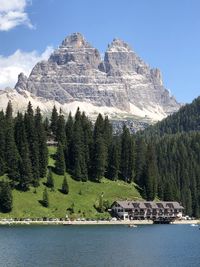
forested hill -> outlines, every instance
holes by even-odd
[[[188,104],[183,107],[177,112],[153,126],[152,126],[137,134],[137,138],[141,139],[147,145],[151,144],[155,151],[156,163],[158,173],[157,180],[154,182],[157,189],[157,196],[161,199],[179,200],[185,208],[185,213],[199,217],[200,213],[200,96],[190,104]]]
[[[149,135],[157,135],[162,136],[166,134],[174,134],[180,132],[199,131],[200,129],[200,96],[194,100],[191,104],[188,104],[184,106],[177,112],[169,116],[165,119],[159,122],[155,125],[148,128],[144,131],[144,134],[148,136]]]
[[[57,111],[56,107],[53,108],[50,121],[42,116],[38,107],[35,113],[30,102],[24,115],[20,113],[13,119],[12,112],[12,104],[8,102],[7,112],[0,112],[0,158],[0,174],[8,179],[0,184],[0,211],[7,212],[12,211],[12,191],[16,190],[24,192],[30,191],[31,187],[40,188],[45,177],[45,185],[53,190],[52,173],[63,176],[63,187],[61,191],[67,194],[71,189],[67,189],[65,178],[66,171],[73,179],[81,183],[88,182],[101,184],[104,178],[114,181],[120,180],[127,184],[136,183],[143,198],[149,200],[157,198],[168,201],[180,201],[185,208],[185,213],[196,217],[200,217],[200,146],[199,115],[200,97],[190,105],[184,107],[176,114],[145,131],[136,135],[131,135],[128,129],[124,126],[121,134],[117,136],[113,133],[112,124],[99,113],[94,125],[79,108],[73,118],[70,113],[66,121],[61,111]],[[47,140],[58,144],[55,159],[55,167],[48,168],[48,159]],[[47,192],[45,187],[42,205],[47,208]],[[76,205],[76,197],[73,201]],[[123,197],[127,195],[122,192]]]

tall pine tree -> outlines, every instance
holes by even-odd
[[[13,200],[11,188],[8,182],[2,181],[0,187],[0,208],[1,212],[7,213],[11,211],[12,210]]]
[[[63,145],[60,143],[59,142],[56,154],[55,168],[55,172],[59,175],[64,175],[66,167],[65,166],[65,161],[64,154]]]

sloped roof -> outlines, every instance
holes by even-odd
[[[145,209],[151,208],[149,209],[158,209],[162,208],[166,209],[167,208],[171,208],[170,206],[175,209],[184,209],[184,207],[180,205],[180,203],[172,201],[157,201],[159,202],[151,201],[130,201],[124,200],[126,201],[115,201],[112,205],[112,206],[116,203],[120,205],[120,207],[124,208],[125,209],[132,209],[136,208]]]

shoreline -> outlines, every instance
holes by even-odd
[[[3,221],[0,221],[0,226],[5,225],[51,225],[61,225],[65,226],[72,225],[117,225],[153,225],[153,221],[151,220],[134,220],[128,221],[130,220],[120,221],[30,221],[12,221],[7,220]],[[186,224],[184,225],[194,224],[196,225],[197,223],[200,227],[200,220],[196,220],[183,220],[181,221],[177,220],[169,224],[176,225],[181,225]]]

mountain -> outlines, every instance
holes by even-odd
[[[36,64],[28,78],[22,73],[19,75],[14,94],[24,95],[28,95],[38,101],[38,105],[46,103],[57,104],[62,107],[64,112],[68,112],[71,106],[76,107],[80,106],[90,116],[96,116],[96,113],[101,112],[108,115],[113,119],[124,119],[129,118],[150,123],[159,120],[176,111],[180,108],[180,104],[169,93],[164,87],[162,81],[160,70],[150,68],[146,63],[141,60],[128,44],[119,39],[114,39],[106,51],[103,60],[98,50],[90,45],[80,33],[74,33],[64,39],[61,45],[52,53],[47,61],[42,61]]]

